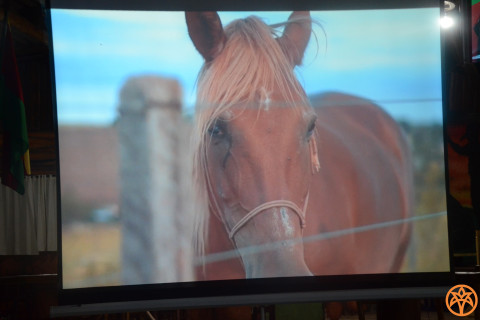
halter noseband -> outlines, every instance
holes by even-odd
[[[303,230],[306,225],[305,213],[308,202],[309,192],[307,194],[303,210],[299,208],[296,204],[291,201],[287,200],[275,200],[261,204],[252,210],[240,220],[236,224],[229,232],[229,237],[232,241],[235,233],[258,214],[268,209],[278,207],[287,207],[293,210],[294,213],[299,217],[300,221],[300,225]]]

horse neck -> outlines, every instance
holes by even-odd
[[[212,214],[210,214],[209,225],[209,232],[208,236],[206,254],[221,252],[225,251],[234,250],[235,248],[232,242],[229,237],[224,225],[220,220],[220,219]]]
[[[231,259],[212,263],[206,263],[205,268],[199,267],[197,271],[197,278],[204,280],[217,280],[240,279],[245,278],[245,274],[240,257]],[[209,232],[207,242],[206,251],[205,253],[208,258],[208,254],[213,254],[235,250],[235,248],[227,233],[223,224],[218,218],[211,214],[209,221]]]

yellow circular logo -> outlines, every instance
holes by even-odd
[[[453,314],[461,317],[470,315],[476,308],[478,303],[478,298],[476,293],[471,287],[466,285],[461,284],[453,287],[449,290],[446,296],[446,304],[449,311]]]

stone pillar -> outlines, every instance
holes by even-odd
[[[117,124],[120,148],[120,188],[121,192],[120,209],[122,225],[122,272],[124,284],[157,283],[191,280],[193,277],[191,239],[191,227],[184,222],[193,220],[188,216],[193,213],[184,204],[192,202],[187,198],[190,191],[186,190],[183,181],[185,175],[190,173],[189,169],[183,167],[185,155],[184,138],[185,124],[181,115],[181,89],[177,81],[151,76],[129,78],[120,93],[119,118]]]

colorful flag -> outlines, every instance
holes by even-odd
[[[20,79],[9,24],[5,23],[6,32],[4,32],[4,37],[0,54],[1,63],[0,82],[0,130],[3,130],[2,171],[2,175],[1,180],[3,184],[13,189],[23,195],[25,191],[24,184],[24,174],[30,174],[29,146],[24,102]]]

